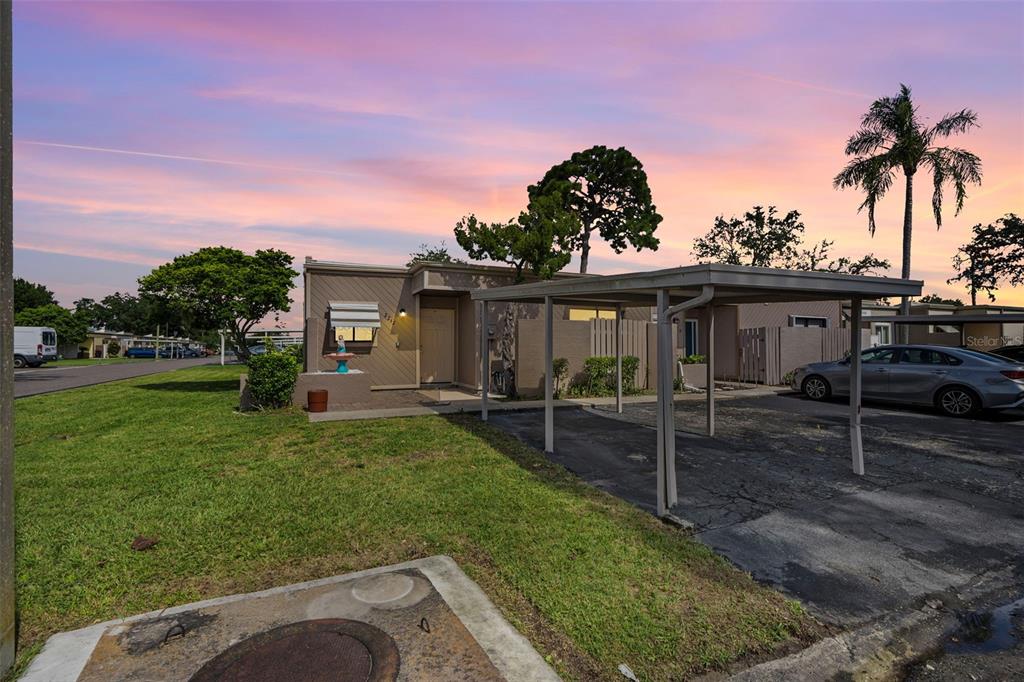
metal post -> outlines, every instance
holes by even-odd
[[[707,372],[706,379],[706,401],[707,435],[711,437],[715,436],[715,399],[714,395],[715,385],[714,355],[715,341],[714,331],[715,317],[715,310],[713,305],[709,304],[707,308],[707,331],[706,368]]]
[[[14,477],[13,325],[13,141],[12,118],[13,107],[12,90],[12,2],[5,0],[0,6],[0,677],[14,664],[16,643]]]
[[[656,416],[657,434],[657,479],[656,512],[658,517],[663,516],[667,513],[665,477],[665,440],[664,435],[666,427],[664,406],[667,399],[662,378],[667,370],[664,364],[662,354],[663,337],[662,330],[667,324],[666,313],[668,306],[668,296],[666,290],[657,291],[656,360],[656,386],[657,408]]]
[[[664,366],[665,370],[661,375],[662,386],[665,396],[665,400],[663,406],[665,411],[664,426],[664,440],[666,503],[669,508],[678,503],[677,493],[675,459],[674,398],[674,380],[675,376],[674,347],[672,329],[672,317],[668,311],[669,299],[669,290],[664,290],[665,311],[664,315],[665,323],[661,330],[661,335],[659,339],[659,367]]]
[[[615,342],[616,364],[616,412],[621,414],[623,410],[622,401],[622,355],[623,337],[622,308],[622,304],[616,304],[615,315]]]
[[[850,368],[850,432],[852,456],[852,466],[855,474],[861,475],[865,473],[861,428],[861,393],[862,383],[861,360],[861,335],[862,301],[858,298],[854,298],[851,303],[851,345]]]
[[[487,324],[487,301],[481,301],[478,307],[480,338],[481,398],[481,419],[486,422],[488,418],[489,369],[489,354]]]
[[[545,424],[545,452],[554,453],[553,406],[553,304],[551,296],[545,296],[545,333],[544,345],[545,403],[544,416]]]
[[[225,337],[223,331],[219,332],[220,338],[220,363],[222,366],[225,365]]]

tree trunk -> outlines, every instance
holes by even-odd
[[[580,262],[580,273],[583,274],[587,273],[588,262],[589,258],[590,244],[589,244],[591,232],[589,229],[585,229],[583,235]]]
[[[903,244],[901,276],[904,279],[909,279],[911,274],[912,215],[913,203],[913,182],[914,172],[905,172],[906,179],[905,208],[903,230]],[[901,302],[900,315],[910,315],[911,297],[903,296]],[[899,337],[902,343],[909,343],[909,325],[899,325],[900,329]]]

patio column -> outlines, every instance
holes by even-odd
[[[622,414],[622,356],[623,336],[622,313],[622,304],[616,304],[615,315],[615,342],[616,364],[616,412]]]
[[[480,346],[481,396],[481,419],[486,422],[488,418],[489,369],[489,355],[487,325],[487,301],[481,301],[478,307],[479,323]]]
[[[712,438],[715,434],[715,404],[714,391],[715,387],[714,378],[715,374],[714,365],[714,358],[715,338],[714,334],[715,308],[710,303],[707,308],[707,328],[706,337],[707,341],[706,360],[706,401],[707,435]]]
[[[544,349],[545,403],[544,415],[545,431],[545,452],[554,453],[553,407],[553,305],[551,296],[545,296],[545,330]]]
[[[673,385],[674,372],[672,354],[671,318],[668,311],[669,305],[669,290],[661,289],[657,294],[658,323],[657,328],[657,356],[656,379],[658,402],[658,483],[657,512],[659,516],[665,515],[670,507],[677,503],[675,464],[675,447]]]
[[[862,301],[858,298],[853,298],[851,302],[851,314],[850,318],[851,330],[850,382],[850,432],[853,470],[855,474],[861,475],[865,474],[861,427],[861,391],[862,383],[861,360],[861,335]]]

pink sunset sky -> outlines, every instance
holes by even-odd
[[[801,210],[810,239],[835,239],[835,255],[877,254],[899,266],[903,180],[880,205],[876,237],[869,236],[858,192],[833,190],[831,180],[844,163],[843,144],[872,100],[911,84],[922,114],[930,120],[967,106],[978,112],[982,128],[951,142],[976,152],[984,162],[984,185],[972,189],[959,218],[949,200],[943,228],[937,232],[930,210],[931,178],[918,176],[913,276],[926,280],[926,291],[966,298],[966,292],[946,285],[954,249],[968,239],[971,226],[1024,207],[1024,3],[623,3],[619,4],[91,3],[15,2],[15,274],[49,285],[66,306],[79,298],[135,289],[137,276],[174,256],[207,245],[284,249],[296,257],[401,265],[420,243],[446,241],[456,254],[452,225],[468,211],[491,220],[510,218],[525,206],[526,186],[573,152],[597,144],[627,147],[645,164],[662,222],[659,251],[616,254],[600,244],[592,254],[590,270],[603,273],[689,264],[692,239],[708,230],[717,214],[738,215],[758,204]],[[1004,288],[997,301],[1024,306],[1024,291]]]

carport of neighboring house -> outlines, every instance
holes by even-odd
[[[714,436],[714,307],[729,304],[839,300],[851,302],[851,335],[849,431],[853,472],[861,476],[865,471],[861,431],[861,301],[921,295],[921,281],[714,264],[705,264],[663,270],[550,281],[474,290],[471,297],[477,302],[479,319],[486,319],[491,303],[540,303],[544,305],[545,333],[544,343],[545,451],[555,452],[553,364],[553,305],[584,304],[616,311],[615,320],[621,320],[624,308],[654,306],[657,312],[657,460],[657,514],[664,517],[678,501],[675,465],[676,444],[674,423],[671,319],[702,308],[708,321],[706,407],[708,436]],[[481,395],[481,418],[487,421],[489,359],[487,335],[483,329],[478,338],[481,362],[480,373],[484,383]],[[622,411],[622,358],[621,325],[617,325],[616,342],[617,411]]]

